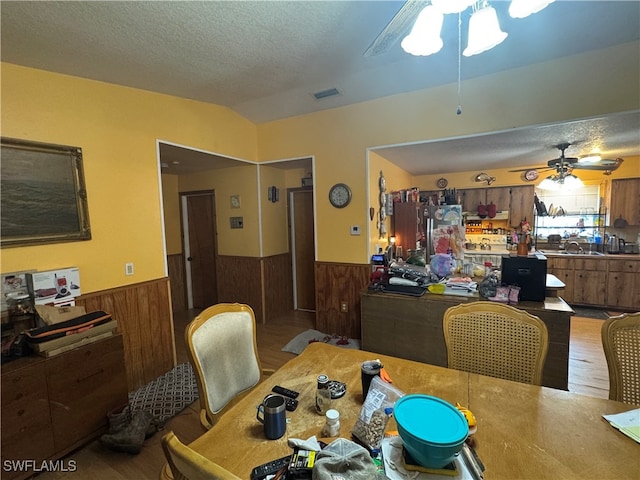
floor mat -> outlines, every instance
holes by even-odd
[[[132,413],[143,410],[148,411],[162,423],[171,418],[198,399],[198,391],[194,373],[189,363],[183,363],[176,366],[170,371],[129,394],[129,401]]]
[[[360,349],[360,345],[359,340],[333,335],[328,335],[322,332],[315,330],[308,330],[296,336],[282,348],[282,351],[300,354],[306,347],[309,343],[318,342],[322,342],[346,348]]]

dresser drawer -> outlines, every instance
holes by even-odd
[[[75,444],[78,440],[93,436],[102,431],[107,424],[106,412],[127,402],[127,388],[123,352],[122,337],[119,335],[79,348],[59,357],[51,358],[47,365],[47,376],[51,406],[51,417],[56,449],[62,450]]]
[[[17,460],[26,459],[43,460],[53,455],[54,451],[53,437],[50,426],[50,411],[47,391],[44,365],[40,364],[2,375],[2,405],[1,409],[2,421],[2,438],[1,442],[2,460]]]

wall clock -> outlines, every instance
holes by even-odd
[[[448,182],[446,178],[439,178],[437,181],[437,186],[440,188],[445,189],[448,184]]]
[[[342,183],[338,183],[331,187],[329,194],[329,198],[330,202],[334,207],[339,208],[344,208],[350,203],[352,195],[350,188],[346,184]]]
[[[527,170],[524,174],[524,178],[529,181],[532,181],[537,179],[538,177],[538,171],[534,169],[530,170]]]

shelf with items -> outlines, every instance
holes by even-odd
[[[585,211],[573,212],[566,212],[562,215],[550,216],[536,216],[535,219],[534,235],[537,242],[549,242],[549,237],[555,238],[555,242],[562,241],[576,241],[580,243],[585,243],[602,244],[605,236],[605,223],[606,213],[604,208],[597,213],[583,209]]]

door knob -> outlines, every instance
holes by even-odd
[[[187,256],[187,261],[191,262],[193,259],[190,255],[188,258]]]

